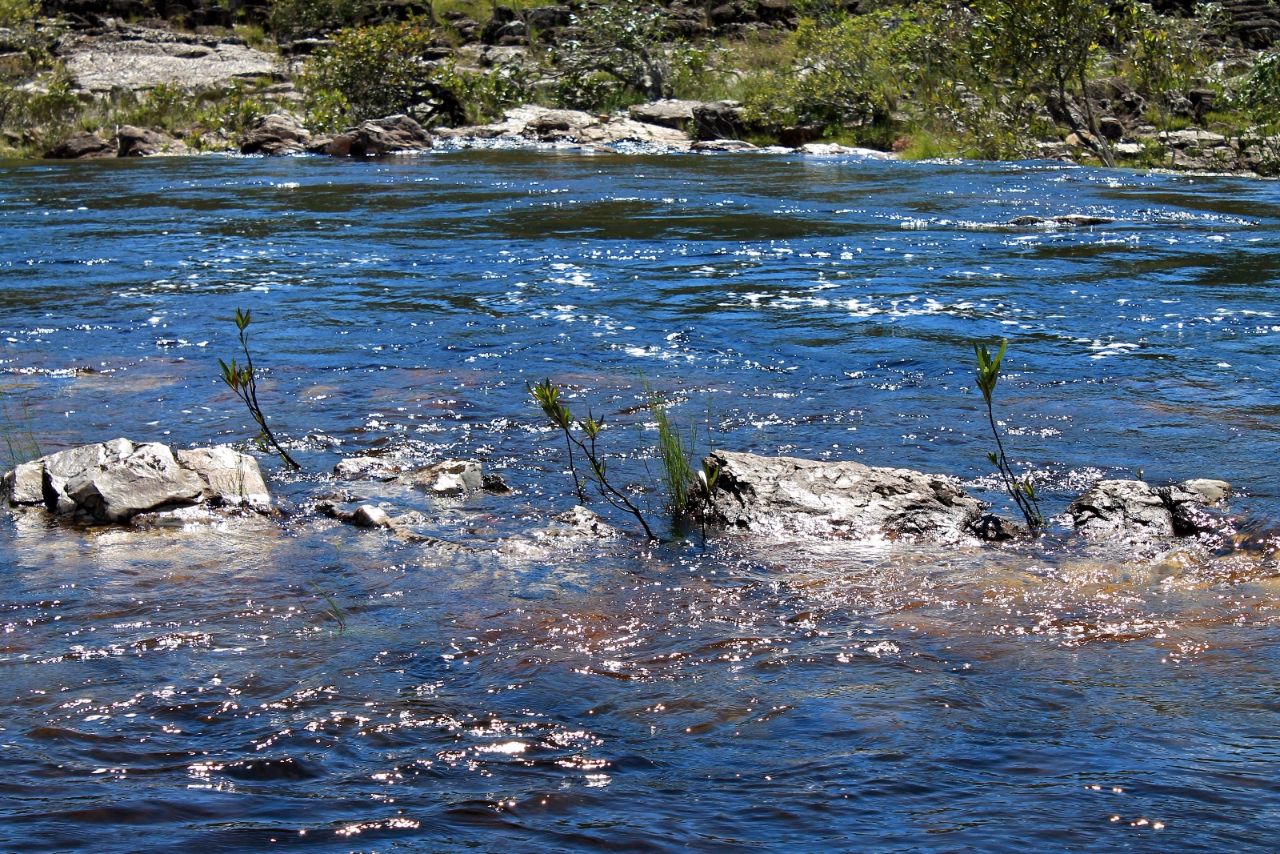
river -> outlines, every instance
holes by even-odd
[[[940,550],[899,543],[756,543],[714,532],[649,547],[631,537],[514,556],[500,546],[574,503],[557,436],[540,421],[525,386],[550,376],[579,411],[603,413],[619,479],[652,483],[647,384],[704,446],[950,472],[999,507],[971,342],[1010,341],[996,404],[1015,467],[1034,473],[1051,514],[1099,477],[1224,478],[1237,488],[1232,507],[1261,538],[1280,520],[1280,184],[1257,180],[1088,170],[1055,164],[927,164],[786,155],[634,156],[553,151],[452,151],[376,162],[215,157],[0,166],[0,425],[13,456],[124,436],[173,444],[247,443],[255,431],[220,379],[216,359],[235,355],[234,310],[248,308],[265,409],[305,469],[295,476],[261,456],[286,520],[160,534],[56,527],[28,514],[0,521],[0,848],[7,850],[331,850],[1270,851],[1280,822],[1280,576],[1273,556],[1145,554],[1078,548],[1059,524],[1039,545]],[[339,458],[365,452],[415,460],[475,456],[516,492],[422,506],[434,533],[463,552],[315,520],[305,511]],[[1107,219],[1093,226],[1006,225],[1019,216]]]

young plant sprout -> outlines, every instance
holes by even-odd
[[[560,400],[560,390],[548,378],[539,384],[527,386],[531,395],[554,426],[561,431],[565,439],[570,471],[579,500],[586,504],[586,482],[594,482],[600,494],[609,504],[632,515],[637,521],[650,541],[658,540],[641,512],[631,500],[608,480],[606,462],[598,449],[597,441],[604,426],[603,418],[597,419],[589,412],[586,419],[575,421],[571,412]],[[588,477],[584,478],[578,472],[574,455],[575,449],[588,462]],[[576,434],[580,431],[585,441]]]
[[[282,446],[270,428],[258,401],[255,368],[248,344],[247,329],[251,321],[251,311],[236,308],[235,321],[239,334],[239,340],[244,356],[244,363],[240,364],[234,356],[229,363],[219,359],[223,381],[245,405],[260,431],[255,439],[261,449],[266,450],[268,443],[287,466],[296,470],[302,468]]]
[[[1044,528],[1045,520],[1040,508],[1037,495],[1030,476],[1019,479],[1014,473],[1007,459],[1000,431],[994,418],[993,403],[994,392],[999,378],[1002,361],[1007,351],[1007,340],[1002,340],[994,357],[983,342],[974,342],[977,365],[976,379],[986,405],[988,420],[996,445],[996,450],[988,453],[988,460],[998,468],[1006,490],[1021,512],[1028,527],[1034,533]]]

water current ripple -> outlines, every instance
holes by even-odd
[[[183,532],[69,531],[25,515],[0,522],[0,740],[8,773],[0,784],[0,848],[26,851],[241,850],[1007,850],[1265,851],[1275,849],[1280,577],[1274,558],[1280,507],[1272,463],[1280,454],[1279,192],[1273,182],[1084,170],[1055,164],[932,164],[793,157],[624,156],[473,150],[364,163],[210,158],[5,166],[0,174],[0,426],[48,451],[121,435],[185,445],[243,441],[253,432],[215,369],[234,346],[233,309],[252,308],[264,403],[308,473],[270,472],[284,506],[304,510],[339,457],[373,452],[401,462],[474,455],[516,493],[422,506],[424,543],[303,517]],[[525,552],[503,547],[572,503],[558,444],[527,404],[526,382],[555,377],[575,407],[605,414],[620,477],[639,484],[653,465],[643,381],[669,396],[678,422],[707,424],[716,447],[947,471],[999,504],[969,362],[973,338],[1012,342],[1000,403],[1017,468],[1032,472],[1053,511],[1101,476],[1224,477],[1240,490],[1241,547],[1205,543],[1137,555],[1070,543],[1059,528],[1038,546],[946,550],[896,542],[762,542],[724,535],[644,549],[628,538]],[[1083,228],[1028,220],[1075,215],[1098,218]]]

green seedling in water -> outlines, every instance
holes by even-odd
[[[666,405],[661,396],[649,389],[646,384],[649,410],[658,427],[657,453],[663,467],[663,479],[667,490],[672,521],[678,526],[696,517],[701,526],[704,545],[706,536],[705,524],[719,474],[718,468],[704,460],[700,469],[694,469],[693,449],[697,444],[696,428],[690,429],[687,442],[670,419]]]
[[[337,624],[339,628],[339,634],[345,632],[347,625],[344,611],[331,596],[323,591],[316,583],[309,581],[308,583],[315,594],[322,598],[327,605],[321,614],[327,618],[334,620]]]
[[[40,457],[41,455],[38,441],[30,427],[31,420],[29,408],[26,403],[22,403],[22,413],[20,418],[15,418],[6,402],[0,397],[0,433],[3,437],[8,459],[8,468],[15,468],[21,464]]]
[[[283,462],[289,467],[296,470],[302,468],[283,447],[270,428],[258,400],[256,382],[256,371],[248,343],[247,329],[251,321],[251,311],[237,308],[235,318],[240,344],[245,358],[242,365],[234,356],[229,363],[219,359],[223,381],[243,402],[259,428],[259,434],[255,439],[261,449],[266,450],[268,445],[273,448]]]
[[[548,419],[564,436],[570,470],[577,496],[584,505],[588,502],[586,488],[588,482],[594,483],[602,498],[611,505],[632,515],[637,521],[650,541],[659,540],[637,506],[608,480],[607,463],[598,448],[598,439],[605,426],[604,418],[597,419],[590,411],[586,419],[575,420],[570,409],[560,401],[560,390],[548,378],[539,384],[526,386],[531,395]],[[587,477],[579,474],[575,458],[575,451],[587,461]]]
[[[984,343],[974,342],[977,365],[976,379],[986,405],[989,424],[996,443],[996,450],[988,453],[988,460],[998,468],[1006,490],[1021,512],[1028,527],[1033,533],[1043,529],[1045,522],[1031,477],[1017,478],[1008,461],[993,410],[994,392],[1000,375],[1001,365],[1007,349],[1007,341],[1002,340],[994,357]]]

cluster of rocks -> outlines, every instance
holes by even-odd
[[[283,155],[307,153],[346,157],[383,156],[396,153],[426,151],[433,146],[432,136],[417,121],[406,115],[400,114],[363,122],[336,135],[312,135],[294,115],[273,114],[258,119],[240,141],[240,152],[244,154]]]
[[[66,138],[45,153],[45,158],[83,160],[121,157],[189,154],[190,150],[182,141],[159,131],[131,126],[121,126],[109,140],[88,131],[77,132]]]
[[[409,116],[401,115],[368,121],[335,136],[312,135],[295,116],[275,114],[260,118],[239,142],[242,154],[285,155],[308,153],[360,157],[429,150],[436,139],[453,147],[500,142],[516,144],[555,144],[616,149],[632,145],[651,150],[705,152],[754,150],[755,146],[731,135],[742,133],[741,106],[735,102],[667,101],[633,107],[628,115],[598,116],[587,112],[528,105],[507,109],[501,121],[485,125],[435,130],[434,137]],[[811,155],[855,155],[873,158],[888,158],[892,155],[866,149],[807,143],[797,149]]]
[[[749,532],[766,539],[813,538],[863,540],[884,538],[940,544],[1010,539],[1026,532],[1016,523],[990,515],[987,504],[968,494],[955,478],[900,468],[870,467],[854,461],[823,461],[720,451],[706,460],[719,471],[708,522],[725,529]],[[53,516],[83,523],[167,527],[245,512],[272,513],[272,499],[255,460],[226,446],[175,451],[159,443],[136,443],[124,438],[66,450],[19,466],[3,476],[3,492],[11,508],[42,508]],[[418,509],[398,510],[416,494],[428,496],[438,508],[483,492],[503,494],[511,491],[500,477],[486,474],[476,460],[446,460],[424,466],[404,465],[380,457],[354,457],[342,460],[334,469],[334,480],[355,487],[318,497],[309,504],[314,512],[358,527],[387,529],[406,540],[465,548],[422,533],[431,521]],[[1065,514],[1079,535],[1145,544],[1198,535],[1219,536],[1233,531],[1233,520],[1221,511],[1232,489],[1223,481],[1200,479],[1160,488],[1137,480],[1102,480],[1072,503]],[[615,539],[620,533],[587,508],[579,507],[554,518],[550,526],[508,539],[503,553],[528,557],[573,540]]]
[[[716,452],[707,461],[720,470],[712,516],[719,525],[769,535],[839,537],[862,539],[884,536],[941,543],[1010,539],[1024,530],[1017,523],[989,515],[986,504],[966,493],[955,478],[906,469],[870,467],[853,461],[828,462],[786,457],[768,457],[745,453]],[[1076,531],[1083,536],[1149,541],[1229,531],[1231,521],[1216,511],[1230,495],[1230,485],[1219,480],[1198,479],[1158,488],[1141,481],[1102,480],[1068,507],[1067,514]]]
[[[41,507],[56,516],[92,523],[133,523],[162,521],[165,515],[178,521],[189,508],[246,508],[263,513],[271,508],[271,496],[255,459],[226,446],[174,451],[160,443],[135,443],[122,437],[111,441],[74,448],[19,465],[3,477],[3,492],[12,507]]]

